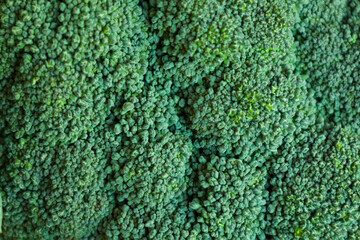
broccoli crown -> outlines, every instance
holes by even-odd
[[[306,78],[311,89],[315,92],[314,96],[318,103],[318,112],[322,113],[325,120],[330,119],[338,124],[347,125],[352,124],[359,128],[359,117],[360,111],[359,102],[359,53],[359,43],[358,39],[360,15],[359,1],[352,0],[350,1],[335,1],[328,5],[326,1],[319,1],[310,4],[305,1],[300,6],[300,21],[296,24],[294,36],[298,43],[297,51],[299,72]]]
[[[259,2],[255,4],[244,4],[242,8],[233,6],[234,10],[223,5],[225,16],[231,16],[232,22],[238,22],[238,26],[232,38],[238,41],[236,51],[230,50],[233,55],[228,62],[223,64],[203,78],[201,84],[197,84],[182,94],[187,101],[185,111],[190,127],[195,133],[195,143],[197,147],[202,148],[209,152],[223,156],[233,156],[242,155],[249,162],[253,154],[262,155],[266,157],[281,144],[284,134],[288,131],[292,131],[290,123],[298,102],[305,97],[305,82],[293,73],[295,60],[295,53],[293,38],[290,30],[294,23],[294,19],[290,17],[286,18],[291,6],[276,2]],[[228,50],[230,48],[224,45],[224,49]],[[235,3],[229,2],[232,7]],[[261,22],[260,19],[267,19]],[[254,159],[262,158],[258,156]]]
[[[272,224],[267,227],[268,233],[278,239],[290,239],[294,238],[309,239],[359,239],[360,233],[358,228],[359,218],[359,206],[360,200],[359,189],[360,179],[359,160],[360,142],[358,137],[349,129],[341,128],[322,132],[312,129],[302,133],[296,137],[295,147],[287,147],[287,143],[279,149],[276,164],[272,172],[270,201],[268,206],[269,218]]]
[[[7,125],[4,129],[6,135],[11,134],[25,143],[30,138],[35,138],[47,145],[52,146],[63,143],[69,144],[86,135],[105,120],[110,110],[115,104],[117,94],[124,95],[135,90],[141,82],[141,76],[146,70],[147,47],[145,19],[140,8],[136,6],[136,2],[108,1],[106,5],[98,1],[67,1],[63,2],[55,1],[9,1],[1,6],[1,45],[5,46],[5,60],[11,64],[10,76],[2,81],[3,93],[2,116]],[[127,17],[123,16],[122,11],[127,12]]]
[[[0,239],[160,239],[178,240],[242,239],[247,240],[284,239],[360,239],[360,121],[360,96],[358,87],[360,2],[356,0],[337,1],[279,0],[118,0],[3,0],[0,4]]]
[[[189,206],[197,212],[197,225],[194,226],[193,234],[200,234],[200,239],[208,239],[212,237],[216,239],[231,239],[235,238],[246,239],[255,239],[258,235],[261,239],[265,237],[261,230],[266,224],[264,219],[265,211],[265,198],[267,194],[265,189],[266,177],[266,171],[265,167],[259,168],[250,164],[246,163],[240,159],[220,157],[213,155],[207,158],[200,156],[198,170],[198,183],[201,189],[197,193],[196,197],[190,202]]]
[[[133,93],[141,91],[142,77],[145,73],[147,66],[148,48],[146,19],[136,1],[108,1],[104,4],[100,1],[9,1],[0,4],[1,23],[0,44],[3,48],[1,68],[7,68],[7,72],[1,71],[1,127],[2,139],[1,182],[7,184],[1,186],[5,193],[4,202],[5,236],[11,236],[17,239],[80,238],[94,231],[101,220],[111,212],[114,200],[107,179],[109,172],[108,156],[113,146],[122,139],[109,138],[109,126],[106,121],[114,107],[123,103],[125,111],[131,110],[131,103],[124,103]]]

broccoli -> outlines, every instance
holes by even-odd
[[[360,197],[358,189],[360,176],[359,167],[360,162],[359,158],[360,144],[359,138],[348,128],[340,128],[330,129],[320,133],[312,127],[296,136],[294,147],[287,147],[286,143],[278,152],[277,161],[273,164],[272,177],[270,181],[272,190],[268,207],[270,223],[267,229],[268,234],[278,239],[358,239],[360,232],[358,228],[359,216],[358,208]]]
[[[2,226],[3,216],[2,201],[1,194],[0,197],[0,233],[2,233]]]
[[[358,86],[360,0],[333,1],[255,0],[61,0],[3,0],[0,6],[0,239],[158,239],[222,240],[229,239],[360,239],[360,154],[359,90]]]
[[[267,195],[265,187],[266,179],[266,171],[265,167],[259,168],[240,159],[220,157],[213,155],[207,158],[201,156],[199,160],[200,164],[199,167],[198,180],[200,187],[195,198],[191,201],[189,206],[196,211],[198,216],[197,221],[201,232],[193,231],[192,236],[202,239],[237,239],[249,239],[264,238],[262,231],[266,223],[264,219],[265,213],[265,201],[264,197]]]
[[[19,239],[83,238],[95,231],[101,220],[110,213],[116,201],[109,180],[110,169],[108,155],[121,141],[121,137],[111,134],[112,127],[108,123],[114,107],[123,104],[127,112],[132,111],[129,104],[130,98],[141,92],[142,79],[148,65],[147,60],[149,46],[146,19],[136,1],[25,1],[7,1],[1,3],[1,43],[4,62],[1,68],[9,71],[1,74],[1,131],[2,137],[1,188],[4,192],[4,235]]]
[[[294,135],[289,137],[279,149],[272,160],[268,162],[269,176],[269,188],[270,192],[267,207],[268,211],[266,232],[270,239],[360,239],[359,225],[359,173],[358,169],[359,161],[359,130],[357,117],[359,113],[358,100],[359,95],[356,86],[358,70],[358,46],[356,42],[359,5],[359,1],[335,1],[330,3],[323,1],[317,1],[313,3],[301,0],[298,4],[300,20],[295,24],[294,35],[296,41],[297,69],[299,74],[307,81],[308,95],[308,101],[312,102],[314,110],[310,112],[300,108],[296,115],[300,122]]]
[[[314,93],[314,97],[317,102],[318,113],[321,113],[325,121],[331,120],[337,124],[346,125],[353,125],[357,130],[359,127],[359,96],[358,92],[359,80],[358,76],[359,54],[359,43],[357,38],[359,33],[358,24],[360,20],[359,11],[359,1],[353,0],[348,1],[335,1],[330,4],[325,1],[319,1],[310,4],[306,1],[300,1],[300,21],[296,24],[294,36],[297,42],[297,54],[298,62],[297,66],[301,75],[306,77],[309,87]]]

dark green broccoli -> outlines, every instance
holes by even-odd
[[[262,231],[266,224],[264,219],[265,213],[265,196],[267,195],[265,187],[267,170],[263,167],[257,169],[256,164],[247,163],[240,159],[219,157],[213,155],[208,158],[200,157],[198,169],[198,177],[199,190],[189,204],[190,208],[196,211],[198,229],[196,228],[191,232],[191,236],[195,239],[258,239],[265,239],[265,235]]]
[[[359,113],[357,84],[359,48],[357,42],[359,14],[359,1],[334,1],[330,3],[323,1],[317,1],[313,3],[306,1],[298,1],[298,7],[300,20],[295,24],[294,35],[296,42],[297,70],[306,81],[309,94],[308,99],[312,104],[315,111],[304,111],[300,109],[296,115],[299,120],[305,117],[307,124],[298,124],[296,133],[285,141],[268,165],[269,173],[269,186],[270,194],[268,203],[267,234],[270,239],[359,239],[359,189],[359,137],[358,117]]]
[[[334,1],[282,0],[62,0],[5,0],[0,2],[0,239],[114,239],[201,240],[330,239],[360,239],[360,165],[359,90],[358,86],[360,6],[359,0]]]
[[[338,124],[347,125],[352,124],[359,130],[360,102],[359,87],[359,68],[360,60],[359,56],[360,52],[358,36],[359,32],[360,10],[359,6],[360,2],[356,0],[351,0],[347,1],[334,1],[330,4],[326,1],[318,1],[314,4],[307,1],[299,1],[300,14],[300,21],[296,24],[294,37],[297,43],[297,54],[298,62],[297,67],[301,75],[306,78],[310,89],[314,92],[314,96],[317,102],[318,111],[323,117],[325,121],[332,121]]]
[[[5,72],[1,71],[1,146],[0,176],[1,188],[4,192],[4,236],[21,239],[83,238],[93,233],[101,220],[110,214],[115,204],[114,190],[107,179],[112,170],[110,166],[108,157],[115,146],[120,145],[121,137],[110,135],[112,127],[107,123],[114,107],[123,104],[127,112],[132,109],[127,103],[132,95],[141,92],[142,80],[146,71],[149,45],[146,20],[136,1],[42,1],[9,1],[2,1],[0,8],[1,22],[0,40],[2,60],[1,69],[9,69]]]
[[[359,164],[360,142],[358,137],[349,129],[335,129],[322,132],[310,128],[296,136],[295,143],[286,143],[278,152],[276,159],[272,164],[271,178],[270,183],[272,189],[269,200],[268,211],[269,212],[267,233],[276,239],[359,239],[360,233],[358,226],[360,218],[359,210],[360,196],[359,190],[360,176]]]
[[[0,233],[2,233],[2,227],[3,215],[2,202],[2,198],[0,194]]]

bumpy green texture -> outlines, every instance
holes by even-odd
[[[198,162],[200,162],[198,178],[200,186],[200,190],[197,195],[190,203],[190,207],[198,213],[197,224],[201,230],[199,237],[201,239],[210,239],[208,238],[223,239],[255,239],[258,237],[264,239],[265,236],[262,230],[266,224],[264,220],[265,212],[264,206],[265,202],[266,191],[264,187],[266,182],[266,171],[265,167],[260,168],[244,162],[240,159],[211,156],[207,158],[201,156]]]
[[[311,4],[306,2],[299,4],[301,21],[296,24],[294,36],[297,41],[298,68],[301,75],[306,78],[310,88],[314,91],[314,97],[318,103],[318,112],[325,120],[344,125],[355,125],[356,129],[359,129],[360,104],[359,85],[359,68],[360,60],[359,56],[360,52],[359,44],[360,2],[355,0],[349,1],[334,1],[330,4],[326,1],[317,1]]]
[[[278,150],[277,164],[272,173],[272,178],[270,182],[272,190],[268,207],[270,215],[269,220],[273,223],[267,227],[268,234],[278,239],[290,239],[294,238],[305,239],[360,239],[359,218],[360,194],[360,159],[359,138],[348,129],[337,129],[320,132],[310,127],[306,132],[296,136],[294,147],[290,148],[286,144]]]
[[[228,240],[302,239],[311,240],[360,240],[360,41],[360,0],[315,1],[273,0],[2,0],[0,6],[0,240],[55,239],[87,239]]]
[[[0,233],[2,233],[2,224],[3,216],[2,203],[1,194],[0,197]]]

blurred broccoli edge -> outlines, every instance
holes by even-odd
[[[358,41],[360,21],[360,1],[256,0],[61,0],[2,0],[0,4],[0,231],[0,239],[157,239],[226,240],[305,239],[314,240],[333,239],[360,240],[360,87],[360,46]]]

